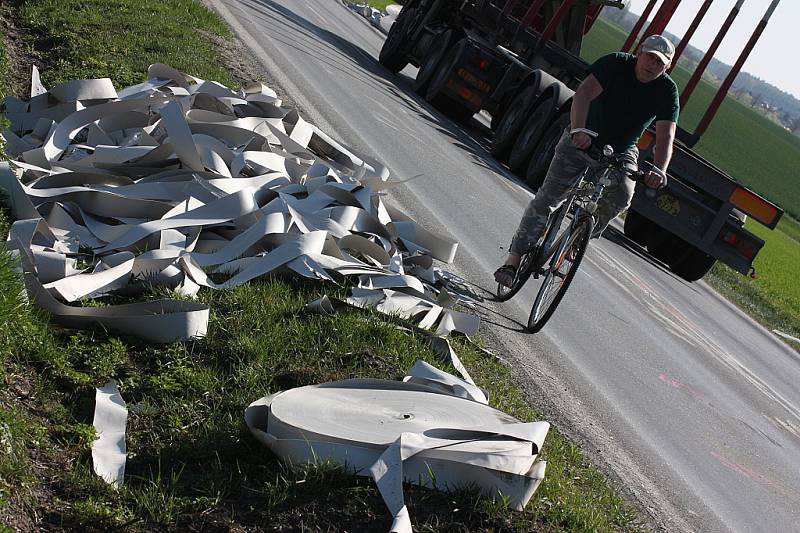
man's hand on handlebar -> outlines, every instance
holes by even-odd
[[[665,173],[658,168],[654,166],[644,175],[644,181],[647,186],[651,188],[656,189],[666,186],[667,179]]]
[[[597,133],[591,130],[584,128],[575,128],[570,131],[570,139],[575,147],[581,150],[588,150],[592,145],[592,139],[597,137]]]
[[[579,149],[584,150],[588,149],[592,144],[592,138],[584,132],[579,132],[571,135],[571,140],[574,146]]]

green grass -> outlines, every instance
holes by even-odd
[[[228,37],[232,34],[221,19],[194,0],[44,0],[39,2],[25,1],[19,11],[20,23],[29,28],[36,39],[34,46],[44,64],[42,80],[48,88],[72,79],[110,77],[119,88],[143,81],[148,65],[157,62],[167,63],[178,69],[204,79],[212,79],[228,85],[232,84],[232,77],[216,57],[215,50],[204,33]]]
[[[756,264],[759,279],[768,279],[769,283],[759,283],[763,289],[773,301],[777,302],[779,306],[785,308],[800,321],[800,284],[797,279],[798,269],[800,262],[800,243],[792,238],[784,228],[791,226],[791,222],[779,223],[777,230],[772,232],[757,223],[751,223],[749,219],[745,227],[763,239],[769,239],[769,246],[757,257]]]
[[[371,6],[382,11],[389,5],[396,4],[398,3],[391,0],[369,0],[368,3]],[[363,5],[363,2],[360,3]]]
[[[783,216],[777,228],[784,233],[788,237],[800,245],[800,222],[788,216]]]
[[[108,530],[257,529],[267,525],[294,530],[387,530],[390,519],[372,481],[347,475],[330,464],[290,471],[250,436],[243,423],[244,407],[269,392],[354,376],[399,379],[418,357],[441,366],[424,339],[399,330],[376,314],[353,309],[333,318],[308,313],[304,304],[325,292],[343,297],[344,288],[276,278],[226,291],[202,292],[200,298],[212,307],[208,336],[202,341],[156,346],[94,332],[57,329],[20,297],[21,287],[7,255],[0,252],[0,447],[0,529]],[[148,64],[160,61],[204,78],[231,82],[207,39],[230,34],[217,17],[188,0],[76,0],[33,2],[22,3],[17,22],[38,37],[33,43],[48,87],[73,78],[110,76],[119,87],[143,80]],[[456,530],[639,531],[634,511],[625,504],[575,446],[552,429],[542,455],[549,461],[547,478],[525,513],[518,513],[466,491],[453,495],[409,487],[407,497],[415,525],[422,531]],[[128,460],[124,487],[116,492],[92,473],[89,446],[93,438],[94,387],[101,385],[114,376],[129,407]],[[462,342],[454,346],[480,385],[489,390],[493,405],[527,421],[539,419],[502,364]],[[8,233],[8,212],[0,209],[0,239]]]
[[[731,98],[726,98],[710,126],[696,147],[697,152],[714,164],[729,173],[733,178],[779,205],[796,218],[800,217],[800,185],[795,178],[800,162],[800,139],[760,114]],[[584,59],[591,62],[603,54],[619,50],[627,35],[616,26],[600,18],[585,40],[582,55]],[[706,81],[701,80],[681,115],[679,122],[684,129],[693,131],[716,93],[716,88]],[[684,87],[692,73],[678,66],[673,72],[673,76],[680,89]]]
[[[0,35],[0,103],[8,94],[9,89],[8,87],[9,83],[6,77],[9,71],[8,61],[6,51],[6,46],[3,37]],[[7,157],[4,150],[5,142],[0,137],[0,159],[6,159]],[[4,117],[0,117],[0,127],[7,126],[7,121]]]
[[[44,323],[27,305],[14,300],[19,284],[2,284],[3,299],[9,306],[3,330],[14,336],[3,340],[5,362],[37,372],[40,390],[50,390],[58,407],[50,418],[58,421],[52,433],[40,436],[39,446],[56,452],[72,466],[63,472],[49,472],[46,481],[54,499],[66,509],[57,517],[68,529],[117,527],[135,518],[146,528],[167,527],[180,529],[201,522],[206,514],[219,515],[245,528],[264,523],[291,525],[298,509],[313,509],[304,522],[308,528],[342,527],[354,530],[389,525],[380,497],[369,480],[358,480],[329,465],[292,472],[284,467],[243,428],[243,409],[260,396],[293,387],[352,377],[400,378],[418,357],[442,367],[424,339],[399,330],[378,315],[354,309],[331,319],[306,311],[305,303],[325,292],[343,297],[344,288],[275,279],[231,290],[201,293],[212,312],[208,337],[202,341],[155,347],[91,332],[46,333]],[[575,447],[554,431],[548,436],[543,455],[549,462],[546,483],[524,513],[513,512],[467,491],[451,496],[417,488],[408,491],[412,515],[422,530],[455,526],[471,529],[523,528],[536,522],[553,530],[586,531],[635,530],[634,515]],[[130,411],[128,438],[129,457],[124,490],[114,492],[91,474],[89,456],[94,388],[111,376],[116,377]],[[493,405],[527,421],[538,419],[501,364],[465,344],[457,343],[457,349],[482,386],[489,388]],[[13,459],[19,470],[24,471],[24,461]],[[11,281],[6,263],[0,271]]]

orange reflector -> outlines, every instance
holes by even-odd
[[[771,205],[767,202],[756,195],[742,188],[736,188],[730,197],[730,202],[748,215],[751,216],[763,224],[770,226],[774,223],[778,212],[777,208]]]
[[[653,142],[654,137],[655,136],[648,131],[645,131],[642,135],[637,143],[637,147],[641,150],[648,150]]]
[[[467,100],[471,100],[472,98],[472,92],[469,88],[464,87],[458,92],[459,96]]]

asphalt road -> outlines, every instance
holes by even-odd
[[[467,127],[452,123],[415,96],[410,88],[416,69],[408,66],[398,77],[388,73],[375,60],[384,37],[336,0],[210,0],[280,85],[297,102],[308,118],[338,139],[384,162],[398,179],[424,175],[391,193],[391,200],[431,230],[446,232],[461,242],[453,268],[482,302],[483,334],[517,370],[538,408],[581,446],[651,516],[654,524],[667,530],[780,532],[799,531],[800,477],[800,360],[794,352],[702,283],[687,284],[644,256],[617,231],[593,243],[574,283],[557,313],[542,333],[532,336],[521,332],[534,296],[534,282],[508,304],[491,303],[492,276],[531,193],[488,155],[485,120],[475,118]]]

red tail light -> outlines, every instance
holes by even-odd
[[[725,243],[738,250],[746,259],[751,260],[755,257],[756,251],[747,240],[741,239],[739,235],[731,231],[727,231],[722,235],[722,239]]]
[[[739,242],[739,236],[732,232],[727,232],[723,237],[723,241],[730,245],[736,247]]]

